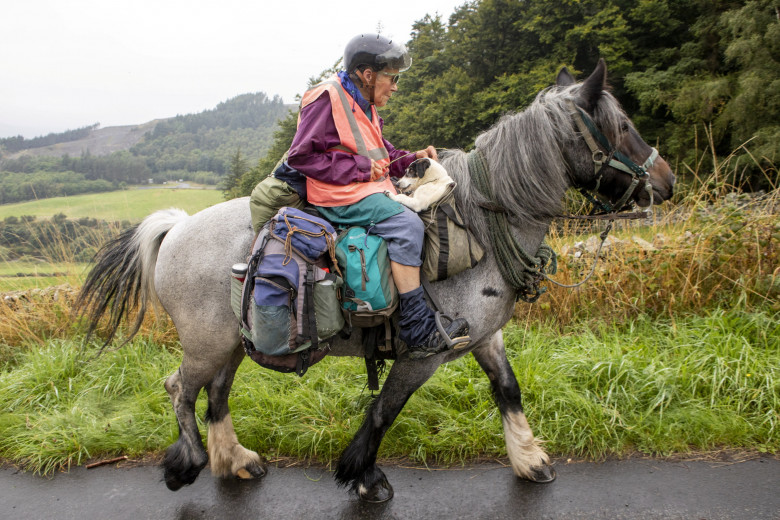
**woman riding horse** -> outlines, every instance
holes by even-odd
[[[392,276],[400,296],[399,338],[406,344],[410,359],[421,359],[454,348],[464,348],[468,343],[468,323],[463,319],[450,320],[442,329],[448,338],[443,337],[436,322],[441,318],[426,303],[420,281],[424,227],[417,214],[383,194],[396,191],[389,177],[400,177],[413,160],[428,157],[437,159],[435,148],[431,146],[413,153],[396,149],[382,136],[383,120],[377,115],[376,107],[384,107],[398,87],[399,75],[410,67],[411,59],[404,45],[377,34],[361,34],[351,39],[345,48],[343,63],[346,70],[307,91],[302,99],[297,131],[288,154],[287,165],[306,176],[306,197],[328,221],[344,226],[363,226],[386,241]]]
[[[675,178],[668,164],[639,135],[615,98],[606,89],[606,64],[601,60],[591,75],[580,84],[565,70],[558,75],[557,85],[540,93],[532,104],[519,113],[508,114],[476,139],[472,153],[457,150],[441,154],[440,161],[457,184],[457,206],[470,217],[477,236],[490,237],[483,260],[475,267],[431,285],[438,301],[457,316],[468,317],[471,342],[467,347],[413,360],[404,355],[395,360],[379,395],[372,402],[361,425],[340,458],[335,475],[339,483],[355,491],[364,501],[381,502],[393,498],[393,489],[376,461],[383,437],[414,392],[428,380],[442,364],[472,353],[490,381],[501,415],[509,460],[516,476],[538,482],[551,482],[556,473],[526,420],[519,386],[505,352],[501,330],[513,315],[516,298],[522,289],[501,273],[507,261],[517,261],[516,256],[501,254],[508,242],[532,255],[538,250],[570,186],[595,191],[619,207],[630,201],[646,207],[671,198]],[[241,445],[233,427],[228,400],[235,373],[246,356],[230,301],[229,272],[233,264],[245,260],[254,238],[249,205],[245,198],[223,202],[191,216],[180,210],[157,211],[101,248],[79,296],[79,307],[88,315],[92,331],[108,313],[108,344],[117,332],[121,321],[137,310],[133,337],[149,304],[159,301],[175,323],[182,349],[182,363],[165,382],[179,426],[179,439],[168,448],[163,462],[165,483],[172,491],[192,483],[209,461],[213,474],[225,477],[262,477],[267,471],[260,454]],[[392,78],[367,69],[356,75],[368,95],[392,91]],[[208,453],[204,447],[195,414],[197,396],[204,387],[208,395]],[[331,355],[355,355],[362,350],[358,337],[333,339]],[[487,223],[496,215],[506,219],[506,236],[491,236],[494,227]],[[471,165],[482,163],[479,176]],[[402,67],[394,66],[388,70],[399,73]]]

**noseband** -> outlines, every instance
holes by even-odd
[[[570,113],[580,133],[591,151],[596,181],[596,186],[589,191],[597,192],[600,185],[604,169],[607,165],[622,172],[629,174],[632,178],[631,183],[625,192],[614,206],[594,198],[588,191],[581,187],[579,189],[584,196],[607,213],[615,213],[624,209],[633,191],[640,182],[644,182],[644,187],[650,197],[650,209],[653,204],[653,191],[649,179],[649,172],[659,155],[657,149],[653,147],[649,156],[642,165],[638,165],[617,149],[595,125],[591,118],[571,100],[568,101]]]

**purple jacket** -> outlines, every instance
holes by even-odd
[[[346,185],[355,182],[365,182],[370,180],[371,172],[371,160],[366,157],[338,152],[327,151],[341,144],[337,129],[333,120],[330,99],[326,92],[300,111],[300,122],[287,159],[289,166],[314,179],[331,184]],[[390,176],[401,177],[408,166],[415,160],[415,156],[407,151],[395,149],[387,140],[383,139],[384,145],[388,152],[391,161],[401,158],[390,165]],[[380,128],[383,127],[383,121],[380,117]],[[355,110],[361,110],[356,104]]]

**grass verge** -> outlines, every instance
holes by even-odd
[[[780,445],[778,430],[780,403],[780,313],[732,308],[664,321],[639,318],[630,323],[603,324],[591,329],[573,325],[558,333],[550,327],[509,325],[505,330],[509,358],[524,392],[525,408],[536,434],[546,440],[549,453],[594,458],[638,452],[653,454],[744,447],[775,453]],[[43,347],[23,349],[4,363],[0,379],[0,399],[7,409],[0,417],[0,455],[30,470],[46,473],[100,456],[126,454],[132,457],[159,452],[177,438],[176,422],[162,381],[177,368],[180,358],[177,350],[140,337],[124,348],[95,358],[95,350],[70,340],[48,340]],[[235,428],[244,445],[267,456],[288,456],[330,461],[337,457],[357,430],[370,399],[360,359],[327,358],[301,378],[264,370],[248,361],[238,372],[230,400]],[[499,411],[492,401],[489,382],[471,355],[443,367],[410,400],[384,440],[379,457],[409,456],[417,462],[460,463],[479,456],[506,456]],[[197,405],[198,417],[205,416],[205,395],[201,395]]]

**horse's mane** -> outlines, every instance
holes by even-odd
[[[486,157],[490,171],[489,178],[495,203],[506,209],[518,224],[540,225],[559,213],[563,195],[574,179],[569,162],[575,149],[581,149],[590,165],[590,154],[576,130],[566,100],[576,100],[581,83],[566,87],[551,87],[540,92],[530,106],[521,112],[505,115],[489,129],[476,138],[475,145]],[[474,185],[467,168],[467,154],[460,150],[442,151],[441,161],[458,185],[456,192],[458,205],[469,220],[470,225],[478,237],[488,237],[487,226],[480,204],[487,202]],[[596,124],[611,141],[617,144],[621,122],[627,119],[616,99],[605,91],[591,116]]]

